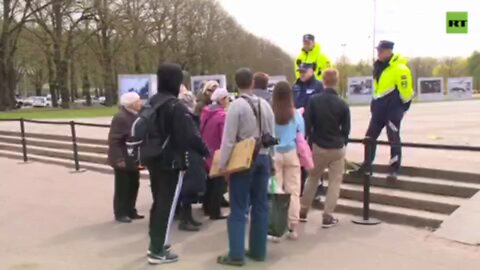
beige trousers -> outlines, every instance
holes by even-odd
[[[309,209],[313,201],[320,180],[326,168],[328,168],[328,190],[325,202],[324,211],[324,215],[330,215],[334,212],[340,193],[342,181],[343,183],[343,178],[345,162],[345,157],[346,151],[345,147],[341,149],[323,149],[314,144],[313,149],[313,156],[315,167],[309,174],[309,178],[307,180],[304,188],[304,192],[301,203],[303,209]]]
[[[297,224],[299,221],[299,217],[301,205],[300,204],[301,182],[301,171],[300,162],[297,154],[296,149],[285,153],[275,153],[275,161],[276,177],[278,186],[283,188],[283,190],[291,195],[289,210],[289,224]]]

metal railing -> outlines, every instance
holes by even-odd
[[[354,222],[358,224],[372,225],[380,223],[379,221],[371,218],[370,215],[370,194],[371,178],[373,174],[373,165],[371,161],[372,149],[374,144],[378,145],[399,147],[423,149],[457,151],[480,152],[480,147],[476,146],[443,145],[437,144],[415,143],[410,143],[392,144],[386,141],[376,141],[369,139],[350,139],[348,143],[359,144],[363,144],[365,148],[365,158],[366,164],[364,164],[365,172],[362,176],[363,178],[363,214],[361,220],[355,220]],[[82,171],[80,164],[78,141],[81,140],[88,143],[94,141],[97,145],[101,141],[93,139],[78,138],[76,127],[79,126],[105,128],[110,128],[110,125],[89,123],[70,121],[50,121],[32,120],[20,118],[21,119],[0,119],[0,122],[19,122],[23,159],[24,163],[29,161],[28,152],[27,131],[26,133],[25,123],[33,123],[37,124],[70,126],[71,135],[70,137],[72,145],[73,157],[75,171],[79,172]],[[65,140],[64,136],[36,134],[37,138],[49,136],[53,141],[56,138]]]

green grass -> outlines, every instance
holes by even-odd
[[[118,107],[105,107],[95,107],[75,109],[43,108],[36,108],[22,109],[14,111],[8,112],[0,112],[0,119],[14,119],[18,118],[33,119],[65,119],[84,118],[105,117],[109,117],[114,115],[118,111]]]

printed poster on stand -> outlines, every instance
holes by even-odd
[[[199,94],[207,82],[213,80],[218,82],[221,88],[227,88],[227,84],[226,75],[204,75],[202,76],[192,76],[191,79],[191,90],[192,92],[195,96]]]
[[[444,79],[441,77],[432,77],[428,78],[418,78],[417,85],[418,90],[417,92],[419,101],[439,101],[444,100],[445,95],[444,94]]]
[[[448,78],[447,86],[448,92],[448,98],[453,100],[457,100],[472,99],[473,97],[473,93],[472,89],[473,85],[473,78],[471,77],[459,77],[455,78]]]
[[[146,100],[157,92],[157,78],[155,74],[124,74],[118,76],[118,92],[120,98],[124,93],[132,92],[136,92],[140,96],[142,100]]]
[[[373,76],[363,76],[361,77],[349,77],[347,85],[347,99],[350,103],[355,104],[361,104],[370,103],[372,99],[373,95]]]

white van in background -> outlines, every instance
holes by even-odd
[[[38,108],[43,108],[50,107],[52,106],[51,101],[46,97],[40,96],[36,96],[31,98],[32,100],[32,106]]]

